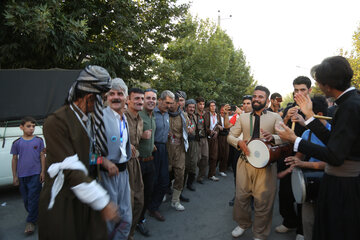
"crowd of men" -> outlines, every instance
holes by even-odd
[[[217,107],[216,102],[202,98],[188,99],[186,93],[180,90],[173,92],[166,90],[159,94],[155,89],[128,88],[121,78],[112,79],[104,68],[89,65],[81,73],[71,88],[65,105],[46,119],[43,129],[47,147],[45,183],[40,196],[39,213],[39,239],[134,239],[135,229],[147,237],[150,233],[145,224],[145,212],[159,221],[166,221],[159,208],[167,194],[171,194],[171,206],[178,211],[185,210],[182,201],[190,201],[182,193],[185,186],[191,191],[195,191],[194,183],[203,184],[205,178],[217,182],[220,177],[226,177],[229,165],[233,168],[236,193],[229,205],[233,205],[233,217],[238,226],[232,231],[232,237],[239,237],[251,226],[254,239],[266,239],[271,232],[272,214],[277,187],[277,179],[280,178],[279,195],[280,212],[284,222],[274,230],[281,234],[297,228],[297,239],[353,239],[359,237],[360,231],[355,225],[360,219],[357,203],[359,198],[360,148],[360,107],[359,94],[350,85],[352,71],[348,62],[343,57],[332,57],[313,68],[314,78],[325,95],[336,100],[337,108],[333,117],[331,131],[324,121],[314,119],[314,115],[326,115],[323,98],[310,100],[311,82],[309,78],[300,76],[293,81],[295,102],[280,110],[281,94],[275,93],[271,94],[265,86],[257,86],[252,94],[243,96],[242,106],[234,108],[227,104]],[[325,171],[318,199],[301,210],[300,204],[295,208],[290,174],[295,167],[312,168]],[[247,144],[254,139],[262,139],[275,145],[287,142],[293,143],[293,156],[276,160],[261,168],[254,167],[248,160],[250,150]],[[320,140],[315,142],[302,134],[308,129]],[[315,164],[308,164],[310,157]]]

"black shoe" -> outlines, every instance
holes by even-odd
[[[229,201],[229,206],[233,206],[234,204],[235,196],[233,199]]]
[[[189,200],[191,199],[184,197],[181,193],[180,197],[180,201],[187,202],[191,201]]]
[[[145,224],[145,222],[139,222],[136,227],[136,228],[143,236],[148,237],[150,236],[149,231],[146,227]]]
[[[191,191],[195,191],[196,190],[191,183],[191,186],[189,183],[187,186],[187,190],[188,189]]]

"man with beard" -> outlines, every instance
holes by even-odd
[[[229,145],[229,156],[233,171],[234,179],[234,183],[236,187],[236,175],[237,163],[240,156],[241,151],[235,148],[231,145]],[[234,126],[236,122],[236,120],[240,117],[241,113],[241,110],[240,112],[238,107],[236,110],[236,112],[234,115],[229,121],[227,117],[226,117],[230,108],[230,105],[226,105],[225,109],[224,107],[225,112],[224,125],[225,127],[230,128]],[[242,97],[242,102],[244,113],[248,113],[252,112],[252,95],[246,95]],[[235,199],[235,195],[232,200],[229,201],[229,206],[233,206]],[[241,134],[238,139],[243,139]]]
[[[65,105],[50,115],[45,121],[43,130],[47,149],[45,166],[47,171],[43,188],[41,192],[39,203],[39,239],[108,239],[105,220],[118,220],[117,207],[111,202],[108,193],[89,174],[92,164],[96,167],[107,154],[106,140],[102,116],[102,101],[101,94],[108,92],[110,76],[104,68],[97,66],[87,66],[80,74],[71,87]],[[92,111],[96,113],[96,124],[90,119]],[[97,158],[97,154],[102,155]]]
[[[205,113],[204,109],[205,105],[205,99],[201,97],[197,97],[199,98],[196,98],[196,108],[197,124],[199,137],[198,158],[198,163],[197,165],[199,169],[197,180],[198,183],[203,184],[203,181],[206,175],[206,169],[208,165],[209,148],[208,147],[207,136],[204,118],[205,120]]]
[[[139,157],[141,168],[142,177],[144,185],[144,205],[143,209],[141,213],[140,221],[138,222],[137,229],[145,236],[149,236],[149,231],[145,225],[145,213],[150,203],[151,199],[151,195],[153,191],[154,179],[155,173],[154,158],[152,154],[156,149],[154,144],[154,140],[156,128],[155,118],[153,114],[153,111],[156,105],[157,95],[157,91],[154,89],[146,89],[144,96],[144,109],[138,113],[143,121],[143,130],[142,137],[139,144]]]
[[[116,225],[111,222],[107,222],[108,232],[112,233],[112,239],[118,239],[127,240],[129,234],[132,222],[131,200],[131,196],[128,171],[126,165],[131,157],[131,149],[129,137],[129,128],[128,123],[123,113],[128,90],[126,85],[123,80],[119,78],[116,78],[111,81],[111,88],[106,95],[108,107],[103,110],[104,114],[104,121],[106,132],[108,150],[108,154],[104,161],[100,172],[101,176],[101,185],[108,191],[111,200],[115,202],[119,207],[121,219],[120,223]]]
[[[173,102],[175,97],[173,93],[167,89],[161,93],[158,103],[159,101],[158,106],[154,108],[154,113],[156,125],[155,138],[154,140],[156,149],[158,149],[153,153],[154,159],[155,170],[154,185],[154,189],[152,194],[152,198],[148,208],[149,212],[149,215],[155,218],[160,221],[165,221],[165,219],[158,210],[162,202],[164,196],[168,188],[169,184],[169,174],[168,153],[166,148],[166,144],[168,139],[169,127],[169,117],[168,110],[170,106]]]
[[[218,159],[218,137],[219,131],[223,130],[223,127],[221,125],[221,120],[220,115],[216,113],[216,103],[214,100],[210,100],[208,104],[209,106],[209,110],[210,111],[205,114],[205,128],[208,136],[209,154],[209,165],[208,178],[213,181],[220,181],[218,180],[220,179],[215,176],[216,171],[216,167]]]
[[[275,141],[275,143],[280,143],[278,135],[273,135],[275,131],[275,124],[281,122],[281,117],[277,114],[264,110],[269,101],[269,90],[265,87],[261,86],[257,86],[254,91],[252,101],[253,112],[241,114],[239,118],[231,129],[228,138],[229,144],[242,151],[237,167],[236,184],[236,195],[233,212],[233,216],[238,225],[232,232],[232,237],[239,237],[252,225],[254,239],[266,239],[270,233],[271,228],[273,204],[275,199],[277,178],[276,174],[277,170],[275,162],[263,168],[255,168],[247,161],[246,157],[250,154],[246,143],[251,139],[260,138],[264,138],[268,141]],[[250,207],[251,197],[254,197],[254,222],[251,221],[251,209]],[[237,139],[243,132],[243,140]]]
[[[188,136],[189,148],[187,152],[186,151],[185,168],[184,183],[186,180],[186,185],[189,190],[191,191],[195,191],[195,188],[193,186],[193,182],[195,181],[196,173],[196,169],[198,158],[198,142],[195,140],[198,138],[197,121],[197,117],[195,114],[195,108],[196,102],[194,99],[190,99],[186,101],[185,107],[187,114],[189,122],[188,131]]]
[[[139,115],[139,112],[142,110],[144,101],[144,91],[138,88],[133,88],[129,90],[129,94],[127,102],[128,106],[127,110],[125,112],[126,117],[129,124],[130,139],[132,155],[131,159],[127,162],[127,166],[129,174],[129,179],[131,191],[131,197],[132,209],[133,217],[131,230],[129,235],[129,239],[133,239],[134,232],[137,224],[141,216],[144,204],[144,187],[141,172],[141,167],[138,159],[139,155],[138,149],[139,143],[143,133],[143,121]]]
[[[169,136],[168,140],[167,145],[169,160],[169,171],[174,179],[171,206],[177,210],[177,211],[181,211],[185,210],[184,206],[180,202],[180,196],[183,189],[184,176],[185,168],[185,153],[188,149],[188,141],[187,124],[186,117],[183,112],[180,108],[179,99],[180,96],[177,92],[175,95],[175,101],[170,105],[169,112],[169,125],[170,127],[169,132]]]

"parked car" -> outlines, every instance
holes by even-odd
[[[0,186],[10,185],[13,183],[12,168],[12,155],[10,154],[12,143],[23,135],[23,131],[19,128],[20,120],[17,127],[13,123],[11,127],[0,127],[0,182]],[[42,126],[36,126],[35,128],[34,135],[38,136],[43,138]]]

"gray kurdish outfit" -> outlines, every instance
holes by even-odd
[[[126,169],[119,167],[119,174],[111,177],[109,177],[107,171],[101,171],[101,185],[107,190],[111,200],[119,206],[119,211],[121,218],[121,222],[115,234],[113,239],[127,239],[129,234],[132,222],[131,194],[130,190],[128,170],[126,168],[126,163],[131,157],[130,134],[129,135],[128,124],[125,115],[123,115],[123,120],[125,121],[126,131],[124,128],[123,122],[121,122],[118,114],[108,107],[103,110],[107,141],[108,151],[109,152],[107,158],[118,166],[125,166]],[[112,233],[116,225],[112,222],[107,222],[108,233]],[[123,137],[123,144],[127,143],[125,148],[121,149],[120,125],[123,132],[122,139]],[[126,157],[125,153],[126,150]]]

